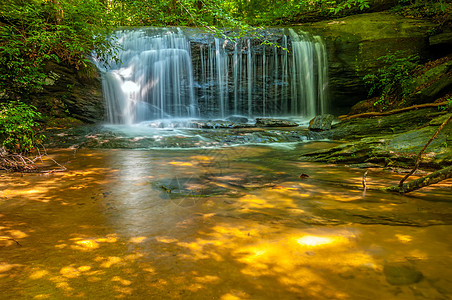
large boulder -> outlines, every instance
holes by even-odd
[[[309,122],[309,126],[308,129],[312,131],[321,131],[330,130],[331,128],[332,123],[334,119],[334,116],[330,114],[323,114],[325,115],[320,115],[315,117]]]
[[[332,130],[323,133],[324,137],[336,140],[348,140],[344,144],[331,148],[303,154],[306,159],[330,163],[361,164],[381,164],[393,167],[412,168],[419,152],[433,135],[441,124],[449,117],[449,113],[435,108],[425,108],[386,116],[371,118],[359,118],[347,120],[334,125]],[[452,141],[452,123],[449,123],[427,147],[420,161],[420,167],[438,169],[452,164],[452,149],[449,145]]]

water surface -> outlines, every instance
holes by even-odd
[[[138,299],[449,299],[452,295],[452,204],[451,181],[405,196],[382,192],[377,189],[397,183],[401,176],[378,169],[369,169],[367,191],[363,192],[361,185],[363,169],[299,161],[300,153],[334,145],[328,141],[277,146],[245,146],[211,149],[169,150],[54,150],[54,158],[67,167],[68,171],[49,174],[0,174],[0,288],[4,299],[98,299],[115,298]]]

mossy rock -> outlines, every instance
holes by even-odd
[[[338,19],[312,23],[307,26],[302,26],[298,28],[320,36],[325,40],[328,52],[330,87],[331,95],[334,95],[332,107],[339,107],[348,108],[367,97],[367,89],[361,79],[366,75],[375,73],[385,63],[377,58],[399,51],[404,51],[405,55],[417,55],[423,58],[430,57],[428,38],[430,33],[436,29],[439,25],[423,20],[408,18],[387,12],[359,14]]]
[[[354,164],[365,163],[373,163],[412,168],[414,164],[416,156],[433,135],[440,125],[450,114],[433,109],[423,109],[384,117],[355,119],[335,125],[334,129],[326,133],[331,138],[338,138],[352,141],[330,149],[304,154],[304,159],[332,163],[350,163]],[[420,162],[421,167],[435,169],[450,165],[452,161],[452,146],[450,148],[452,127],[452,122],[444,128],[425,150]]]

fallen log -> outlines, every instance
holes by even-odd
[[[384,189],[392,192],[405,193],[411,192],[430,185],[434,184],[452,177],[452,166],[450,166],[434,172],[426,176],[417,179],[407,183],[405,183],[401,186],[397,185]]]
[[[431,103],[416,105],[399,109],[397,109],[385,112],[370,112],[352,115],[349,116],[347,115],[337,117],[342,121],[348,120],[356,118],[368,117],[372,117],[385,116],[404,112],[408,111],[413,110],[432,107],[436,107],[446,105],[450,103],[447,101],[439,103]]]
[[[404,181],[416,171],[419,165],[421,156],[430,143],[435,139],[442,130],[452,119],[452,115],[450,115],[439,127],[433,135],[417,155],[413,169],[405,176],[401,180],[397,186],[393,186],[385,189],[392,192],[407,193],[416,190],[429,185],[437,183],[441,181],[452,177],[452,166],[447,167],[441,170],[434,172],[429,175],[420,178],[405,184],[404,185]]]
[[[402,187],[404,181],[416,171],[419,165],[421,157],[423,153],[428,146],[438,135],[442,130],[449,122],[451,119],[452,121],[452,113],[440,126],[436,131],[432,137],[430,139],[424,146],[418,154],[417,158],[416,156],[415,164],[413,168],[410,173],[409,173],[400,181],[399,186]]]

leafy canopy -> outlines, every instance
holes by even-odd
[[[113,50],[111,41],[106,38],[110,24],[105,7],[100,0],[64,0],[52,1],[30,0],[2,0],[0,7],[0,34],[2,38],[0,42],[0,98],[13,99],[21,99],[31,92],[41,89],[45,81],[46,75],[43,70],[44,64],[48,61],[62,62],[78,69],[86,67],[89,62],[89,55],[94,49],[102,58]]]

